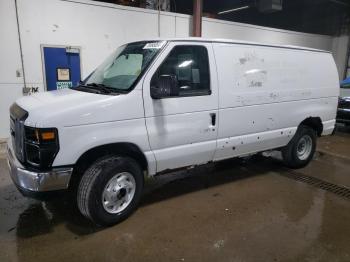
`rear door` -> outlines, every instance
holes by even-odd
[[[143,84],[143,91],[146,122],[149,138],[150,145],[155,155],[157,163],[157,172],[167,169],[173,169],[186,166],[206,163],[212,160],[216,147],[217,132],[218,95],[216,69],[214,57],[211,43],[170,42],[147,74]],[[152,99],[150,93],[150,86],[154,83],[160,75],[175,75],[178,81],[180,92],[179,96],[160,99]]]

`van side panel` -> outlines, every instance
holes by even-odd
[[[338,77],[337,70],[332,55],[325,52],[316,52],[283,48],[248,45],[213,43],[217,66],[219,83],[219,119],[218,148],[215,155],[216,160],[285,146],[294,135],[299,124],[308,117],[320,117],[324,126],[324,134],[330,134],[334,127],[339,91]]]

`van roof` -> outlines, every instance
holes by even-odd
[[[227,39],[214,39],[198,37],[188,37],[184,38],[160,38],[152,39],[150,40],[165,41],[173,41],[171,42],[178,41],[201,42],[220,43],[250,45],[263,46],[280,48],[293,49],[311,51],[315,52],[319,52],[330,53],[330,51],[324,50],[305,47],[300,46],[288,45],[282,45],[272,44],[260,42],[245,41],[241,40]]]

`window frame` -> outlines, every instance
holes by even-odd
[[[209,89],[203,90],[199,90],[182,94],[180,94],[177,96],[171,96],[163,97],[162,99],[172,98],[189,97],[204,96],[208,96],[212,95],[211,73],[210,66],[210,62],[208,49],[206,45],[198,44],[179,44],[174,46],[173,46],[166,56],[155,71],[154,72],[150,80],[150,87],[151,89],[151,84],[155,76],[160,68],[170,56],[173,50],[178,47],[201,47],[205,49],[206,56],[207,60],[209,87]]]

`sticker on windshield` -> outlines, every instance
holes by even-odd
[[[142,48],[145,49],[159,49],[163,47],[165,43],[165,41],[161,41],[159,42],[154,42],[148,43]]]

